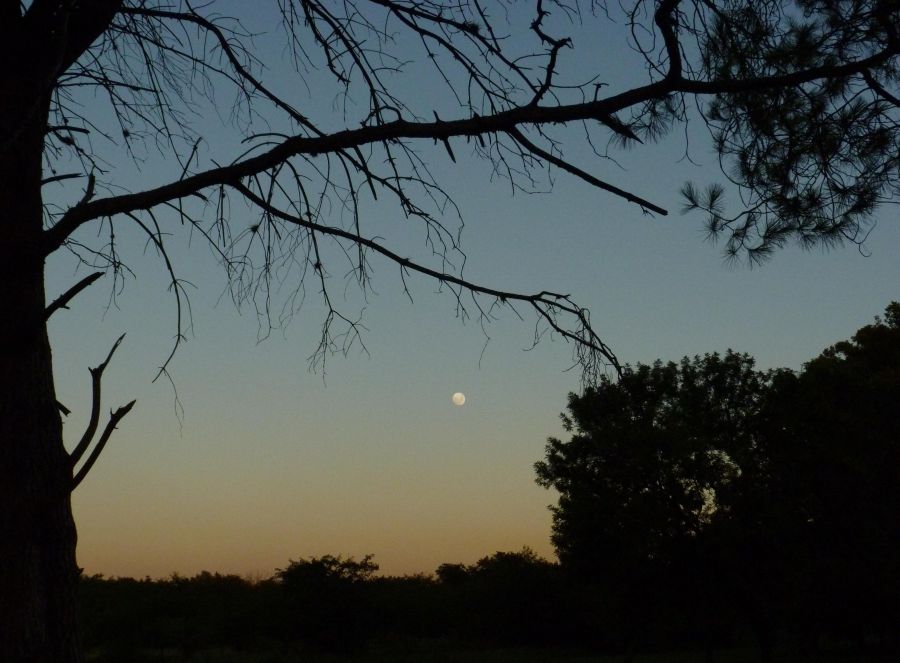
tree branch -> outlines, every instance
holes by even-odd
[[[34,0],[25,15],[25,20],[32,25],[33,30],[51,43],[54,38],[58,38],[61,29],[65,37],[60,61],[56,72],[48,72],[53,78],[65,71],[90,47],[93,42],[105,32],[118,11],[122,8],[123,0],[81,0],[77,2],[62,2],[58,0]]]
[[[263,172],[299,155],[312,156],[356,148],[375,143],[388,143],[406,139],[446,140],[455,137],[474,137],[495,133],[508,133],[520,125],[566,123],[583,120],[600,121],[627,107],[678,92],[706,95],[749,92],[801,84],[819,79],[848,76],[882,64],[898,53],[897,49],[892,47],[864,59],[840,65],[822,66],[788,74],[758,78],[708,81],[668,78],[603,99],[583,103],[554,106],[523,106],[485,116],[438,122],[413,122],[402,120],[341,131],[326,135],[289,137],[262,154],[226,166],[210,169],[147,191],[81,202],[68,210],[56,224],[43,233],[44,255],[52,253],[81,225],[97,218],[148,209],[166,202],[198,194],[204,188],[223,184],[231,185],[243,178]]]
[[[842,78],[863,72],[871,68],[880,66],[900,53],[900,47],[891,46],[861,60],[852,61],[841,65],[824,65],[786,74],[745,79],[725,79],[704,81],[681,78],[672,81],[672,91],[703,95],[747,93],[769,89],[788,88],[821,79],[833,79]]]
[[[872,90],[885,100],[889,102],[896,107],[900,108],[900,99],[891,93],[874,78],[869,70],[865,70],[861,73],[864,79]]]
[[[73,179],[79,178],[83,176],[81,173],[70,173],[66,174],[55,175],[45,178],[41,180],[41,185],[43,186],[47,184]]]
[[[572,302],[570,296],[544,291],[530,295],[500,290],[480,285],[457,276],[421,265],[401,256],[373,240],[339,228],[320,224],[280,210],[240,183],[232,183],[232,187],[267,213],[285,221],[323,234],[346,239],[356,244],[370,249],[394,262],[403,269],[423,274],[443,283],[457,286],[474,294],[481,294],[496,298],[500,302],[505,303],[517,301],[529,304],[552,329],[567,339],[574,341],[583,349],[596,354],[620,373],[621,367],[616,356],[592,329],[586,316],[586,311]],[[582,327],[577,332],[560,326],[553,315],[560,312],[574,316]],[[593,366],[597,362],[585,362]]]
[[[128,414],[135,404],[137,400],[133,400],[127,404],[110,413],[110,419],[92,452],[85,463],[72,479],[72,487],[73,491],[79,485],[90,471],[107,443],[119,422]]]
[[[89,369],[92,380],[92,407],[88,425],[82,437],[70,455],[70,463],[74,467],[84,454],[92,441],[98,425],[101,400],[101,387],[102,375],[112,357],[126,335],[122,334],[113,345],[106,358],[99,366]]]
[[[681,0],[663,0],[654,14],[654,21],[662,34],[669,61],[666,79],[678,81],[682,78],[682,62],[679,42],[677,35],[677,25],[674,15]]]
[[[196,14],[170,11],[140,7],[123,7],[120,13],[124,14],[174,20],[182,22],[194,23],[212,34],[218,42],[223,53],[238,76],[248,82],[254,89],[262,94],[276,106],[286,112],[302,126],[320,135],[322,134],[310,121],[292,106],[271,91],[240,62],[224,33],[214,22]]]
[[[517,127],[508,132],[511,137],[529,152],[567,172],[574,175],[596,187],[621,197],[644,208],[664,216],[668,214],[667,210],[641,198],[607,183],[576,167],[531,142]]]
[[[62,308],[68,308],[68,303],[83,290],[88,287],[104,275],[104,272],[95,272],[83,278],[52,302],[45,310],[45,320],[50,318],[53,313]]]

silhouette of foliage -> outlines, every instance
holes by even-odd
[[[526,547],[518,552],[499,552],[479,560],[474,565],[444,564],[437,569],[438,581],[448,604],[452,609],[448,622],[457,636],[510,645],[534,645],[565,642],[577,631],[578,625],[557,565],[539,557],[530,549]]]
[[[554,540],[563,563],[606,574],[605,564],[666,560],[671,548],[687,538],[697,538],[717,510],[716,493],[740,472],[735,457],[751,434],[746,424],[759,405],[769,377],[754,370],[752,358],[729,351],[724,357],[714,354],[674,363],[626,367],[619,381],[605,379],[582,395],[570,394],[568,415],[563,415],[564,428],[574,434],[569,442],[550,438],[546,459],[535,465],[539,484],[560,490],[560,504],[554,508]]]
[[[372,636],[374,628],[374,612],[367,583],[378,569],[370,554],[360,559],[327,556],[292,561],[287,568],[277,570],[276,578],[286,598],[290,622],[288,627],[299,639],[331,650],[346,651],[363,647]]]
[[[756,371],[751,357],[732,353],[626,367],[619,382],[605,381],[581,395],[571,395],[564,425],[573,434],[568,442],[550,438],[544,460],[536,464],[537,482],[560,492],[559,503],[553,509],[553,539],[564,570],[590,583],[609,605],[597,617],[621,639],[619,646],[674,644],[687,633],[710,647],[733,640],[744,627],[752,630],[765,659],[770,659],[780,637],[813,654],[823,645],[849,641],[857,648],[866,643],[890,649],[896,645],[891,624],[900,616],[894,597],[900,589],[900,574],[894,549],[900,536],[896,515],[900,500],[900,410],[895,406],[900,396],[900,306],[893,302],[886,310],[885,319],[860,329],[851,340],[835,344],[798,371]]]
[[[113,663],[142,660],[142,656],[156,661],[167,652],[179,652],[187,658],[201,650],[218,646],[240,651],[257,648],[276,635],[273,625],[283,611],[272,581],[253,584],[238,577],[203,572],[191,578],[175,575],[165,580],[118,578],[106,579],[101,576],[83,578],[80,585],[81,603],[83,610],[82,630],[86,648],[97,653],[102,661]]]
[[[467,643],[469,647],[571,645],[585,636],[577,630],[576,593],[562,581],[558,567],[524,548],[519,552],[498,552],[470,566],[444,564],[440,568],[459,567],[463,576],[451,585],[444,579],[422,575],[395,577],[374,576],[377,566],[370,555],[360,560],[329,555],[292,561],[268,580],[252,583],[240,578],[204,572],[189,578],[174,575],[163,580],[86,577],[80,583],[81,605],[84,610],[83,635],[87,649],[103,663],[158,658],[174,653],[187,657],[219,648],[234,652],[291,651],[292,646],[316,655],[362,656],[374,641],[408,641],[415,650],[417,642]]]
[[[896,516],[900,503],[900,415],[897,405],[900,392],[900,304],[892,303],[886,310],[884,319],[859,329],[850,340],[839,342],[805,365],[799,375],[786,375],[777,385],[768,414],[765,455],[769,460],[767,490],[777,503],[774,535],[795,543],[797,564],[792,564],[782,573],[792,594],[785,603],[792,610],[791,617],[803,623],[812,639],[821,629],[836,637],[858,642],[885,639],[900,616],[895,599],[900,591],[900,568],[895,550],[900,537],[900,525]]]

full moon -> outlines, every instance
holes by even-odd
[[[461,392],[455,392],[452,397],[452,401],[454,405],[461,406],[465,404],[466,400],[466,396]]]

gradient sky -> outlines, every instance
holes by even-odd
[[[507,314],[488,328],[489,344],[477,321],[456,319],[453,300],[424,278],[411,280],[412,304],[403,293],[395,266],[373,259],[376,295],[365,302],[351,289],[341,304],[349,313],[364,309],[366,352],[329,359],[326,375],[308,371],[307,358],[316,346],[323,312],[314,295],[288,326],[260,342],[254,311],[236,312],[208,248],[176,236],[175,255],[181,276],[192,282],[193,332],[170,367],[184,415],[180,416],[168,382],[150,382],[172,343],[175,313],[161,264],[144,251],[144,241],[123,226],[118,238],[136,275],[110,307],[111,282],[101,281],[50,320],[59,399],[73,411],[64,424],[70,445],[79,437],[89,410],[89,366],[96,366],[122,331],[128,336],[104,377],[104,412],[136,397],[137,403],[75,496],[79,563],[89,573],[138,576],[210,571],[267,576],[293,558],[326,554],[373,555],[385,573],[431,572],[442,562],[472,562],[485,555],[526,545],[551,558],[549,506],[556,496],[534,484],[533,463],[541,458],[547,436],[562,434],[559,418],[569,391],[580,389],[580,373],[569,368],[572,349],[559,339],[547,339],[530,351],[535,321]],[[597,159],[576,139],[569,157],[592,172],[671,210],[667,218],[644,216],[639,209],[556,172],[552,193],[511,196],[508,183],[492,179],[489,164],[473,160],[465,143],[453,144],[459,165],[451,164],[442,149],[423,148],[438,177],[463,209],[467,277],[502,289],[565,291],[591,310],[595,327],[623,362],[647,362],[730,348],[754,354],[760,367],[799,367],[829,344],[849,336],[900,295],[900,233],[894,209],[884,209],[867,243],[868,258],[852,246],[828,252],[785,249],[760,269],[725,264],[720,248],[705,242],[700,216],[681,216],[678,189],[689,178],[701,183],[722,179],[702,128],[692,129],[691,163],[683,158],[684,135],[618,155],[618,165]],[[396,219],[396,210],[372,205],[363,229],[406,247],[422,247],[422,235]],[[136,189],[171,179],[165,163],[151,159],[138,170],[122,161],[121,184]],[[620,47],[621,61],[605,69],[606,81],[625,81],[636,66],[619,29],[607,28],[605,48]],[[84,275],[61,254],[48,264],[48,299]],[[275,65],[266,78],[291,90],[287,74]],[[466,392],[465,407],[451,404],[454,391]],[[335,292],[343,294],[341,270],[335,268]],[[247,17],[259,31],[268,15]],[[203,157],[224,159],[211,147]],[[400,85],[425,85],[416,76]]]

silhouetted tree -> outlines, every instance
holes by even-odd
[[[765,489],[777,503],[777,515],[755,520],[765,523],[769,533],[785,543],[779,553],[792,552],[794,557],[782,561],[781,583],[791,591],[785,602],[790,622],[804,626],[813,644],[820,636],[834,639],[851,639],[858,644],[870,638],[887,644],[899,618],[896,597],[900,592],[900,564],[895,553],[900,540],[900,407],[900,304],[892,303],[886,310],[884,319],[859,329],[850,340],[837,343],[809,362],[797,376],[787,375],[776,384],[768,414],[764,454],[766,461]]]
[[[570,605],[564,598],[565,589],[558,572],[558,566],[540,557],[529,548],[525,547],[519,552],[497,552],[466,568],[465,579],[461,582],[447,576],[445,564],[441,581],[452,583],[451,599],[456,598],[462,630],[466,635],[488,642],[519,645],[566,642],[566,636],[571,634]]]
[[[696,537],[708,523],[717,506],[716,492],[740,472],[735,459],[752,435],[747,419],[758,407],[769,376],[754,371],[752,358],[729,351],[724,357],[715,354],[664,364],[625,366],[618,382],[603,377],[597,387],[569,396],[569,414],[562,416],[565,429],[573,434],[568,442],[553,438],[548,441],[545,460],[535,464],[539,484],[560,491],[560,504],[554,508],[553,541],[564,564],[583,567],[586,572],[606,573],[603,564],[628,559],[643,561],[666,559],[670,548],[686,537]]]
[[[670,645],[685,635],[708,647],[729,640],[742,623],[754,631],[764,659],[770,659],[778,637],[785,635],[811,649],[824,640],[893,645],[892,628],[898,617],[895,598],[900,589],[900,567],[893,551],[900,539],[896,515],[900,501],[900,409],[900,304],[890,304],[884,319],[860,329],[852,339],[832,346],[798,371],[755,371],[751,357],[730,352],[675,363],[626,366],[619,381],[604,380],[581,396],[572,395],[564,424],[573,435],[568,442],[550,438],[545,459],[536,465],[538,482],[561,493],[554,514],[553,539],[564,568],[593,583],[608,608],[596,613],[607,629],[652,643],[655,636]]]
[[[449,630],[448,611],[441,595],[439,583],[434,577],[422,573],[413,575],[378,577],[368,580],[367,587],[374,613],[375,630],[379,636],[394,636],[398,635],[416,638],[434,638],[448,635]]]
[[[652,640],[654,631],[679,622],[684,629],[692,613],[715,605],[709,590],[715,586],[697,557],[703,533],[724,507],[720,495],[739,475],[755,442],[754,415],[761,406],[771,375],[756,371],[751,357],[729,351],[666,364],[626,366],[617,382],[605,378],[582,395],[569,394],[569,413],[563,416],[564,427],[573,434],[570,440],[549,439],[544,460],[536,464],[538,484],[559,491],[559,504],[553,508],[553,541],[564,568],[594,585],[606,607],[597,617],[603,629],[627,648],[639,638],[646,644]]]
[[[272,580],[252,583],[235,576],[204,572],[189,578],[176,575],[161,580],[121,578],[106,579],[101,576],[84,577],[80,583],[80,597],[83,610],[82,628],[86,649],[104,662],[119,663],[143,660],[162,660],[167,652],[180,651],[187,659],[200,651],[218,647],[242,650],[260,646],[281,636],[276,630],[284,615],[284,602],[277,601],[281,593]]]
[[[292,561],[287,568],[277,570],[276,577],[287,600],[288,620],[288,637],[293,636],[312,644],[333,650],[351,650],[364,646],[374,633],[375,619],[370,595],[366,584],[378,569],[370,554],[358,561],[351,557],[326,556]]]
[[[307,284],[319,290],[327,311],[314,363],[358,341],[359,318],[335,307],[328,274],[347,273],[367,292],[372,259],[392,262],[404,278],[415,273],[436,280],[455,297],[462,312],[488,320],[504,305],[532,308],[540,324],[571,340],[589,379],[617,360],[591,327],[586,313],[566,296],[547,292],[525,294],[488,287],[462,277],[458,234],[448,219],[454,204],[428,170],[427,159],[484,157],[518,189],[528,189],[543,166],[553,167],[659,215],[664,208],[606,181],[565,157],[566,139],[647,143],[687,120],[692,107],[710,127],[731,179],[743,192],[747,209],[727,215],[720,187],[684,190],[689,205],[707,211],[711,233],[730,232],[726,250],[758,257],[791,239],[805,244],[864,238],[871,212],[897,188],[897,20],[892,0],[766,2],[675,0],[638,0],[624,10],[624,26],[648,74],[633,85],[605,90],[607,53],[588,52],[577,61],[599,63],[568,73],[570,17],[592,26],[607,20],[605,5],[537,1],[531,11],[510,11],[503,3],[387,0],[354,0],[334,5],[316,0],[277,0],[281,49],[299,77],[279,85],[265,79],[249,31],[220,12],[239,9],[240,3],[139,0],[0,0],[0,284],[0,625],[0,659],[11,662],[70,663],[81,660],[76,624],[76,533],[69,500],[134,402],[114,411],[100,429],[100,378],[113,353],[92,372],[93,407],[87,432],[67,451],[54,386],[46,320],[105,272],[120,286],[127,271],[117,239],[141,232],[164,264],[178,311],[177,346],[188,323],[178,262],[168,249],[183,227],[206,242],[221,262],[234,300],[257,306],[265,327],[293,314]],[[364,214],[379,196],[417,222],[435,261],[416,261],[378,241]],[[44,262],[59,251],[70,251],[92,271],[48,305],[44,285]],[[125,158],[142,162],[155,154],[172,166],[171,178],[125,194],[115,177]],[[441,89],[422,95],[420,64]],[[295,294],[282,309],[272,301],[279,287]],[[322,101],[336,99],[346,111],[339,118]],[[228,98],[234,99],[233,114],[217,112]],[[211,128],[218,117],[231,138]],[[556,127],[575,124],[574,135]]]

